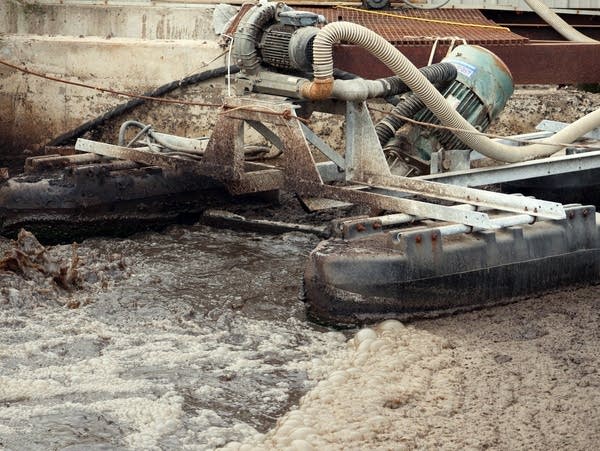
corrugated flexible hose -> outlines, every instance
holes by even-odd
[[[327,25],[316,35],[313,48],[315,80],[299,87],[301,94],[307,98],[327,98],[331,93],[333,85],[333,45],[341,41],[361,46],[379,59],[406,83],[406,84],[438,118],[443,125],[462,130],[454,132],[461,141],[473,149],[493,159],[508,162],[518,162],[551,155],[564,148],[563,142],[569,144],[600,125],[600,109],[593,112],[579,119],[548,139],[549,144],[533,144],[517,147],[510,146],[495,142],[480,133],[466,120],[455,111],[442,95],[435,88],[401,52],[383,38],[365,27],[345,22],[336,22]]]

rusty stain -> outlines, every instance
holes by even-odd
[[[27,174],[63,168],[74,165],[81,164],[97,163],[106,159],[96,154],[79,154],[77,155],[70,155],[65,156],[61,155],[47,155],[27,158],[25,162],[24,169]]]
[[[366,229],[365,225],[361,223],[359,223],[355,225],[357,232],[364,232]]]
[[[422,242],[422,236],[420,235],[416,235],[415,238],[415,242],[418,244]]]
[[[254,7],[254,4],[250,2],[245,2],[241,7],[238,13],[232,20],[223,34],[224,35],[232,36],[237,30],[237,28],[242,19],[248,11]]]
[[[75,146],[70,146],[44,146],[44,153],[46,156],[51,155],[60,155],[65,156],[74,155],[78,153],[74,147]]]

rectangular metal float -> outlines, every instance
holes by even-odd
[[[317,321],[337,326],[354,325],[386,318],[413,318],[471,309],[497,303],[503,303],[577,283],[596,284],[600,278],[600,248],[598,216],[593,206],[571,206],[566,208],[567,219],[512,226],[497,230],[488,230],[465,234],[453,225],[431,224],[370,234],[365,230],[365,238],[346,240],[338,238],[324,241],[311,253],[304,276],[304,284],[308,315]],[[508,221],[499,216],[498,221]]]

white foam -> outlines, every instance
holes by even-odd
[[[99,240],[80,247],[83,262],[96,268],[102,283],[92,282],[83,290],[71,294],[54,288],[50,281],[27,281],[17,275],[2,275],[7,282],[0,292],[0,387],[0,425],[9,437],[8,444],[20,449],[29,438],[40,443],[55,443],[41,424],[59,425],[68,444],[79,438],[78,426],[91,429],[89,435],[110,433],[106,441],[117,446],[123,441],[130,448],[172,447],[190,449],[212,449],[233,440],[262,440],[257,430],[272,422],[297,394],[314,384],[306,373],[321,371],[319,360],[329,350],[344,346],[342,334],[318,331],[301,319],[287,317],[284,309],[278,319],[260,320],[247,317],[245,313],[228,307],[240,303],[240,288],[248,280],[252,291],[260,294],[273,285],[278,290],[280,279],[272,285],[255,253],[282,258],[282,277],[293,277],[293,283],[298,283],[297,256],[305,254],[311,245],[305,238],[289,235],[285,239],[256,237],[251,240],[221,231],[217,243],[212,230],[184,230],[183,236],[153,235],[127,240]],[[105,266],[116,249],[129,258],[125,275]],[[63,308],[71,298],[80,301],[80,309]],[[69,245],[51,250],[70,256]],[[236,249],[230,255],[222,250],[229,242]],[[284,302],[298,309],[287,293]],[[15,302],[6,301],[9,293]]]
[[[148,449],[157,447],[159,439],[163,436],[175,431],[180,425],[182,413],[183,398],[174,392],[168,392],[155,401],[138,397],[114,399],[106,401],[98,401],[89,405],[93,409],[110,413],[122,423],[135,431],[126,435],[125,440],[128,445],[135,449]]]
[[[239,330],[261,344],[255,350],[248,344],[241,346],[220,342],[229,338],[230,332],[212,330],[192,324],[181,325],[169,319],[109,324],[82,308],[74,311],[60,308],[56,310],[34,310],[24,315],[8,311],[0,311],[0,321],[20,321],[19,330],[0,329],[0,355],[14,362],[12,367],[2,366],[0,374],[0,430],[15,436],[26,436],[38,418],[75,411],[84,411],[94,415],[105,415],[121,426],[125,443],[134,449],[149,449],[159,447],[163,438],[177,436],[175,442],[189,449],[210,449],[222,446],[231,438],[259,440],[263,437],[249,424],[231,420],[206,427],[204,419],[210,409],[200,409],[194,413],[184,412],[185,401],[178,393],[177,371],[199,375],[189,393],[196,399],[219,403],[220,398],[232,396],[228,383],[219,382],[219,377],[236,377],[230,384],[236,384],[236,380],[276,371],[304,372],[314,370],[313,354],[322,355],[324,349],[340,347],[340,334],[303,331],[302,345],[293,346],[296,332],[290,326],[240,318]],[[255,408],[286,404],[290,388],[289,381],[279,379],[254,397]],[[89,343],[92,354],[70,351],[82,343]],[[209,374],[214,380],[210,383],[205,382],[203,374]],[[276,363],[267,363],[270,355],[277,356]]]
[[[259,441],[248,441],[244,444],[256,449],[371,449],[382,437],[398,439],[398,448],[402,447],[406,437],[414,437],[419,426],[412,426],[404,430],[397,430],[396,415],[413,402],[426,396],[434,398],[443,397],[448,405],[454,403],[451,388],[436,384],[432,387],[432,374],[450,365],[451,360],[444,352],[444,340],[429,333],[408,328],[396,321],[386,321],[375,327],[360,330],[347,342],[347,346],[324,358],[313,360],[313,374],[321,378],[317,385],[301,399],[299,407],[290,411],[279,420],[276,427]],[[248,447],[238,443],[231,443],[225,449],[244,449]]]

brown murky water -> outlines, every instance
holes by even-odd
[[[210,449],[234,440],[245,440],[269,429],[312,385],[306,376],[314,358],[343,345],[345,337],[305,322],[303,305],[298,296],[305,257],[317,242],[313,236],[294,234],[268,236],[217,230],[202,226],[174,227],[162,233],[142,234],[125,239],[91,239],[82,243],[78,251],[86,271],[84,288],[71,292],[49,288],[50,284],[25,280],[18,275],[5,276],[0,293],[0,446],[9,449]],[[71,246],[57,246],[51,252],[68,258]]]

